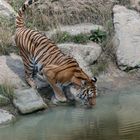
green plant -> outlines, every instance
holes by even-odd
[[[89,36],[86,34],[81,34],[83,33],[76,35],[71,35],[70,33],[66,32],[57,32],[56,34],[52,35],[51,39],[55,41],[56,43],[60,43],[71,42],[79,44],[84,44],[88,42],[89,40]]]
[[[86,34],[84,34],[82,33],[77,35],[71,36],[71,41],[78,44],[86,44],[89,40],[89,36]]]
[[[57,32],[56,34],[52,35],[51,39],[55,41],[56,43],[60,43],[69,42],[71,39],[71,35],[67,32]]]
[[[90,40],[97,43],[102,43],[104,41],[106,41],[104,40],[108,37],[107,36],[106,32],[101,30],[99,28],[96,30],[91,30],[91,35],[89,37]]]

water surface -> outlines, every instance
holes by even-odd
[[[138,86],[136,87],[130,87],[122,90],[116,91],[111,91],[110,90],[111,94],[102,95],[97,98],[97,105],[92,109],[86,109],[82,107],[77,107],[71,106],[51,108],[44,112],[36,113],[32,115],[23,116],[19,118],[16,123],[6,126],[0,128],[0,140],[140,140],[140,87]]]

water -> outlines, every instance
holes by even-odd
[[[23,116],[19,118],[16,123],[6,126],[0,128],[0,140],[140,140],[140,87],[138,86],[136,87],[132,87],[118,91],[111,91],[113,93],[100,96],[97,100],[97,105],[92,109],[86,109],[82,107],[73,107],[71,106],[51,108],[44,112],[36,113],[32,115]]]

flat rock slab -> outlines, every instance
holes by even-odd
[[[15,91],[13,103],[14,103],[15,107],[17,107],[19,111],[23,114],[31,113],[38,110],[47,108],[47,106],[44,102],[40,95],[37,92],[37,91],[31,88],[29,89],[21,90],[17,90]]]
[[[137,12],[133,10],[128,9],[123,6],[116,5],[113,9],[114,15],[114,19],[115,35],[115,39],[114,44],[116,47],[117,52],[116,53],[118,65],[119,65],[120,69],[125,70],[133,69],[136,68],[140,67],[140,14]]]
[[[5,110],[0,109],[0,125],[7,124],[15,120],[15,117],[7,111]]]
[[[50,37],[55,34],[59,32],[67,32],[72,35],[77,35],[82,33],[83,34],[88,34],[92,31],[90,30],[98,30],[99,29],[104,31],[104,30],[103,26],[99,25],[96,25],[91,23],[84,23],[80,24],[66,26],[61,26],[58,28],[46,33],[47,36]]]

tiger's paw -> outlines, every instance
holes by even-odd
[[[57,95],[56,98],[59,102],[66,102],[67,100],[65,96],[59,97],[61,96],[58,97]]]
[[[61,97],[62,98],[58,97],[60,98],[53,96],[52,96],[51,100],[53,104],[58,105],[60,103],[66,103],[67,100],[64,96],[63,98]]]

